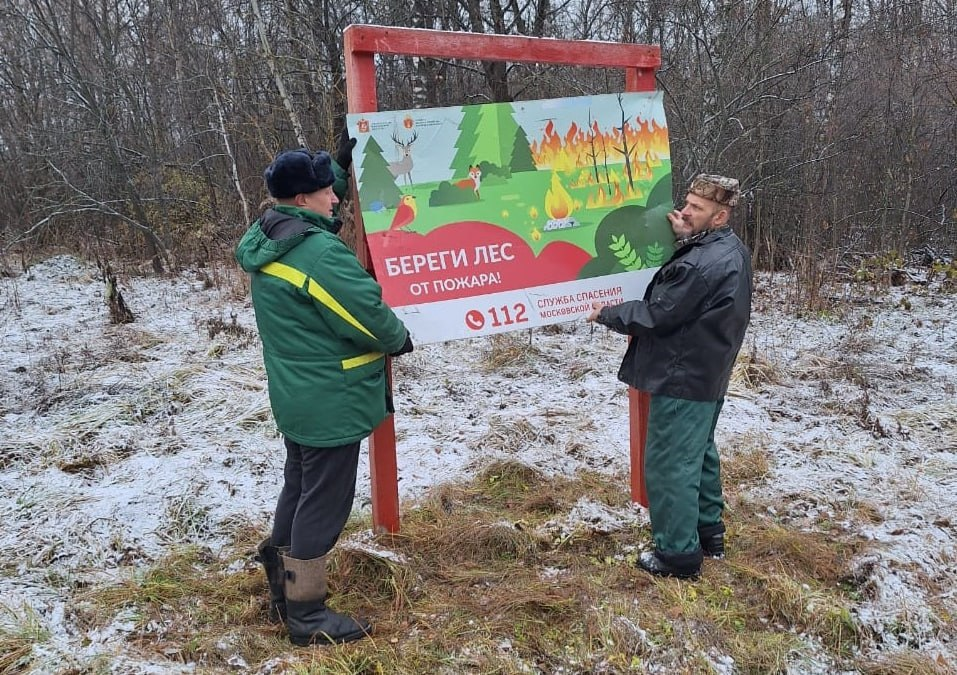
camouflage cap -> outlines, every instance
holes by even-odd
[[[687,192],[713,201],[725,206],[732,207],[736,206],[740,197],[739,180],[712,174],[700,174],[693,179]]]

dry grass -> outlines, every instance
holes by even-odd
[[[916,405],[910,408],[889,412],[890,416],[900,423],[916,427],[924,427],[932,431],[952,431],[957,430],[957,405],[952,397],[949,401],[939,402]]]
[[[954,664],[949,664],[942,660],[936,660],[927,655],[912,651],[905,651],[890,655],[878,661],[864,661],[857,665],[862,675],[946,675],[954,672]]]
[[[330,568],[331,576],[330,590],[334,595],[354,596],[361,600],[363,604],[369,604],[379,607],[389,607],[392,611],[399,612],[408,608],[411,603],[411,598],[417,580],[410,566],[391,559],[372,550],[344,546],[339,548],[333,558]],[[347,588],[337,588],[343,580],[348,580]],[[340,607],[344,612],[347,607]]]
[[[747,552],[748,557],[756,566],[773,565],[787,560],[787,574],[800,582],[818,581],[824,583],[836,584],[843,576],[851,558],[858,553],[861,545],[855,541],[839,542],[819,532],[790,529],[760,518],[756,519],[736,528],[738,546]]]
[[[693,583],[650,577],[633,566],[639,545],[649,540],[647,530],[632,525],[626,479],[585,473],[569,478],[549,478],[520,462],[497,462],[486,467],[470,482],[439,486],[415,507],[405,509],[400,533],[371,536],[367,520],[350,522],[342,544],[333,552],[330,570],[331,607],[370,619],[377,628],[373,639],[331,648],[291,650],[280,627],[266,623],[266,583],[255,563],[235,564],[250,557],[259,533],[242,529],[230,550],[220,557],[189,547],[119,585],[83,592],[76,605],[90,627],[107,625],[119,611],[132,611],[136,621],[132,647],[156,657],[196,662],[202,672],[217,672],[234,653],[255,669],[268,661],[276,673],[387,673],[641,672],[651,665],[675,673],[709,672],[714,655],[728,655],[741,673],[784,672],[808,646],[798,634],[814,636],[837,662],[851,666],[850,648],[863,639],[848,610],[852,601],[843,591],[850,560],[861,544],[814,532],[791,531],[766,519],[760,506],[737,508],[729,514],[729,555],[725,561],[707,561],[701,579]],[[572,511],[584,497],[623,517],[617,526],[582,526],[563,536],[553,536],[552,524]]]
[[[800,653],[802,647],[800,639],[796,635],[784,633],[742,631],[730,636],[730,651],[736,655],[736,663],[741,673],[752,673],[756,675],[788,672],[789,657],[796,653]]]
[[[731,455],[723,459],[721,466],[722,477],[725,484],[729,486],[739,486],[764,482],[770,474],[770,467],[769,452],[766,445],[769,439],[763,438],[757,439],[742,435],[736,441],[737,447]]]
[[[205,328],[209,339],[212,340],[218,337],[232,343],[235,348],[242,349],[258,341],[258,333],[252,328],[239,324],[237,314],[232,314],[228,322],[220,317],[211,317],[202,322],[202,327]]]
[[[12,675],[16,673],[25,672],[27,666],[30,662],[30,656],[35,644],[44,642],[49,636],[41,624],[33,610],[27,606],[23,606],[19,611],[5,605],[0,605],[0,675]]]
[[[746,353],[740,352],[733,367],[730,383],[750,389],[759,389],[762,385],[773,384],[779,384],[786,374],[781,364],[769,361],[757,353],[756,348]]]
[[[236,572],[228,572],[222,561],[195,547],[183,547],[145,572],[132,574],[125,582],[111,587],[93,589],[81,593],[75,610],[86,624],[93,626],[109,624],[119,612],[135,618],[135,627],[130,639],[138,649],[152,657],[196,662],[213,669],[226,667],[232,653],[248,654],[251,659],[277,653],[283,648],[283,634],[279,626],[269,626],[267,600],[262,594],[264,583],[253,567]]]
[[[562,322],[550,324],[540,327],[539,329],[541,333],[549,335],[561,335],[574,331],[577,324],[577,322]]]
[[[96,441],[85,443],[75,443],[54,454],[53,461],[56,467],[65,473],[86,474],[94,471],[99,468],[112,466],[135,453],[135,448],[130,445],[120,446],[105,446]]]
[[[554,435],[546,429],[540,429],[526,418],[522,417],[508,419],[493,415],[488,421],[489,429],[483,436],[474,442],[474,447],[484,453],[491,451],[514,454],[532,445],[554,442]]]
[[[483,352],[481,364],[485,372],[505,371],[506,373],[515,372],[520,373],[533,369],[537,361],[542,358],[542,354],[531,342],[531,333],[524,331],[492,335],[489,339],[487,349]]]
[[[807,380],[818,380],[827,383],[844,380],[864,389],[870,387],[873,381],[882,379],[887,377],[889,369],[885,363],[868,364],[860,363],[845,355],[835,359],[816,354],[804,354],[792,367],[793,373],[798,379]]]
[[[162,611],[174,611],[193,624],[204,625],[222,620],[252,620],[258,618],[257,608],[249,600],[254,596],[249,592],[260,585],[255,574],[230,574],[217,567],[219,562],[207,552],[197,547],[184,547],[142,574],[135,574],[119,585],[93,591],[82,599],[94,601],[105,611],[132,605]],[[146,627],[154,617],[147,612],[141,614],[141,624]]]
[[[884,522],[885,518],[884,509],[881,507],[872,503],[864,501],[857,501],[852,503],[848,517],[855,522],[866,523],[872,525]]]

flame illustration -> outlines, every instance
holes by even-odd
[[[551,187],[546,191],[544,208],[550,219],[560,219],[565,218],[572,213],[574,206],[574,202],[571,196],[562,185],[557,173],[553,172],[551,178]]]
[[[575,168],[575,162],[569,152],[567,152],[565,148],[560,148],[552,160],[551,167],[554,171],[568,172]]]
[[[601,208],[606,204],[606,195],[604,189],[599,189],[596,194],[590,194],[587,199],[586,204],[586,209]]]
[[[615,205],[621,204],[624,200],[624,196],[621,190],[620,182],[614,185],[614,193],[611,198],[611,203]]]
[[[605,189],[600,189],[595,193],[589,195],[584,208],[588,209],[603,208],[609,206],[616,206],[621,204],[628,200],[640,199],[644,197],[644,191],[637,187],[628,186],[626,181],[613,183],[613,192],[611,196],[606,195]]]
[[[537,227],[533,227],[530,233],[532,240],[537,241],[541,240],[542,234]]]
[[[572,122],[568,130],[565,135],[565,141],[567,145],[571,145],[574,142],[579,130],[576,123]]]
[[[614,125],[604,132],[596,120],[589,126],[582,127],[573,122],[563,132],[550,119],[546,124],[540,138],[531,142],[530,147],[534,162],[539,169],[549,168],[553,171],[552,186],[556,184],[555,172],[563,173],[568,188],[582,191],[586,195],[584,208],[590,209],[614,207],[628,201],[643,199],[654,177],[654,170],[664,164],[662,160],[670,157],[666,128],[655,121],[637,118],[632,122],[627,122],[620,127]],[[563,218],[582,208],[582,203],[576,203],[568,196],[568,205],[561,203],[557,191],[551,189],[552,197],[546,196],[546,210],[551,218]],[[627,143],[629,167],[623,165],[621,152]]]
[[[592,165],[591,151],[597,152],[601,164],[603,152],[611,159],[622,157],[612,146],[622,147],[622,135],[627,141],[632,161],[637,164],[641,160],[651,169],[661,166],[661,158],[670,156],[667,135],[667,127],[660,126],[655,120],[643,120],[638,118],[637,125],[626,123],[623,131],[616,126],[603,133],[596,120],[592,126],[583,128],[572,122],[563,135],[550,119],[546,124],[541,138],[532,142],[530,147],[536,167],[566,171],[576,167],[587,167]],[[566,166],[566,162],[573,162],[573,167]]]

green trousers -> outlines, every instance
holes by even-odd
[[[702,402],[653,395],[651,400],[644,460],[644,476],[648,498],[653,540],[657,550],[667,553],[687,553],[699,550],[698,528],[716,524],[721,521],[724,506],[720,477],[720,462],[714,439],[714,430],[724,401]]]

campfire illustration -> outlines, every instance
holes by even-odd
[[[574,200],[561,183],[557,173],[553,173],[551,177],[551,186],[546,192],[544,202],[544,209],[549,218],[543,227],[544,232],[577,227],[581,225],[576,219],[571,216],[575,208]]]

